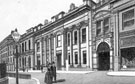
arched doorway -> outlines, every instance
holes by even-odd
[[[98,59],[98,70],[109,70],[110,68],[110,50],[109,45],[105,42],[101,42],[103,43],[100,43],[97,49]]]

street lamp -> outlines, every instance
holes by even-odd
[[[16,84],[19,84],[18,79],[18,45],[17,47],[18,43],[19,39],[20,39],[20,35],[17,30],[16,28],[14,32],[13,30],[11,33],[13,40],[14,38],[16,51],[15,53],[16,61]]]

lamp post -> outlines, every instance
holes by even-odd
[[[18,79],[18,42],[20,38],[20,34],[18,32],[16,28],[14,32],[13,30],[11,33],[13,40],[14,38],[15,43],[15,47],[16,51],[15,50],[16,63],[16,84],[19,84]]]

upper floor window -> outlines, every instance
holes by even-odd
[[[86,41],[86,28],[83,28],[82,31],[82,43],[85,43]]]
[[[57,35],[57,47],[60,47],[61,45],[61,35]]]
[[[68,33],[67,36],[67,43],[69,47],[70,45],[70,33]]]
[[[25,42],[25,52],[27,49],[27,42]]]
[[[107,18],[105,18],[103,24],[104,29],[103,27],[104,34],[105,32],[106,34],[109,30],[109,17]]]
[[[40,42],[37,42],[37,52],[40,52]]]
[[[99,35],[101,34],[101,20],[99,21],[97,21],[96,24],[97,29],[96,34]]]
[[[31,40],[28,41],[29,51],[31,48]]]
[[[134,14],[134,9],[130,9],[132,10],[129,10],[125,12],[122,14],[123,22],[123,29],[125,29],[127,27],[133,26],[135,22],[134,20],[135,18],[134,16],[135,12]]]
[[[22,43],[22,52],[24,52],[24,43]]]
[[[77,31],[75,31],[74,34],[74,44],[77,44]]]

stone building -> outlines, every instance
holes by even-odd
[[[70,6],[70,10],[66,13],[63,11],[51,17],[51,21],[45,20],[44,25],[40,24],[32,28],[28,29],[26,33],[22,35],[19,44],[20,42],[20,48],[19,67],[20,69],[24,68],[31,69],[37,69],[39,70],[41,66],[47,66],[47,64],[52,62],[56,62],[57,69],[62,70],[66,68],[67,63],[70,68],[84,69],[97,70],[112,70],[116,71],[121,70],[125,70],[134,69],[135,67],[135,45],[134,47],[135,39],[134,41],[135,35],[135,28],[134,30],[135,24],[135,1],[133,0],[99,0],[95,3],[94,1],[90,0],[83,0],[83,4],[77,8],[73,2]],[[8,51],[3,52],[3,51],[7,46],[6,42],[4,39],[0,44],[1,48],[0,46],[1,51],[0,56],[1,62],[5,60],[6,60],[7,56],[3,55]],[[12,41],[10,45],[14,45],[12,43]],[[4,46],[6,47],[1,47]]]

